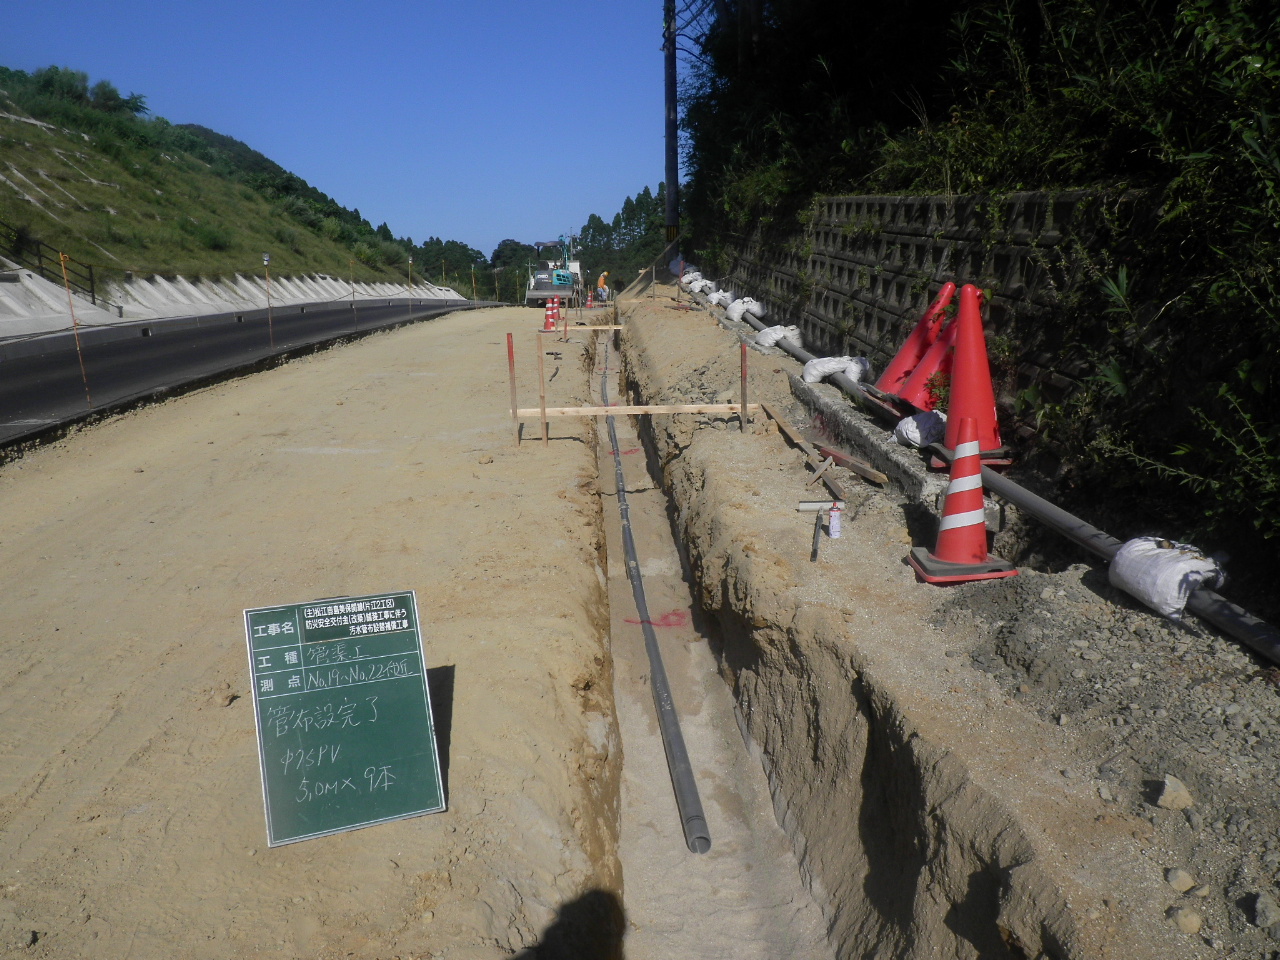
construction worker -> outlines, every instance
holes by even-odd
[[[607,283],[607,278],[610,272],[606,270],[599,275],[597,282],[597,300],[601,302],[607,302],[609,297],[609,289]]]

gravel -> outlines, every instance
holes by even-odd
[[[1280,960],[1280,911],[1274,917],[1270,907],[1280,898],[1280,810],[1275,792],[1280,776],[1280,669],[1191,617],[1181,625],[1163,619],[1109,584],[1105,566],[1078,562],[1054,573],[1034,569],[1037,542],[1057,558],[1065,542],[1036,529],[1019,576],[950,586],[934,624],[958,639],[973,666],[993,676],[1008,696],[1045,722],[1056,725],[1089,765],[1070,774],[1093,784],[1101,801],[1151,824],[1145,852],[1155,863],[1152,876],[1169,890],[1168,920],[1225,956]],[[817,413],[808,429],[853,447],[894,478],[908,522],[928,505],[928,478],[873,426],[831,388],[800,388],[792,377],[793,392]],[[1182,892],[1167,885],[1172,874],[1181,888],[1189,876],[1196,884]]]
[[[1280,914],[1271,915],[1280,881],[1280,814],[1275,787],[1280,781],[1280,672],[1235,643],[1193,622],[1183,625],[1163,620],[1109,585],[1105,569],[1081,563],[1055,574],[1023,569],[1018,577],[953,586],[938,616],[938,625],[975,638],[968,655],[974,667],[991,675],[1011,697],[1046,722],[1061,726],[1092,763],[1099,798],[1152,824],[1151,850],[1171,877],[1195,877],[1196,886],[1172,891],[1169,917],[1186,930],[1202,919],[1196,935],[1239,956],[1280,957]],[[1196,897],[1194,910],[1182,901]]]

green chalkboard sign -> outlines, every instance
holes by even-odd
[[[414,593],[404,592],[245,610],[269,845],[276,846],[403,818],[443,811],[445,804]]]

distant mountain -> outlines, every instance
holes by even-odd
[[[8,169],[0,181],[0,257],[38,240],[106,273],[221,275],[262,271],[262,253],[270,253],[273,274],[326,274],[372,280],[406,278],[410,258],[432,268],[431,278],[469,291],[474,267],[488,266],[483,254],[463,244],[433,237],[421,244],[394,236],[385,223],[376,226],[244,143],[197,124],[175,125],[148,112],[144,95],[123,96],[108,80],[90,84],[88,74],[63,67],[49,67],[29,73],[0,66],[0,158]]]

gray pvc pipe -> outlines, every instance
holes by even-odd
[[[1111,561],[1122,544],[1115,538],[1058,507],[989,468],[983,467],[982,477],[985,488],[1016,506],[1025,513],[1107,562]],[[1210,589],[1202,587],[1190,595],[1187,608],[1273,663],[1280,664],[1280,630],[1253,615]],[[827,378],[849,396],[859,400],[875,390],[842,374]],[[776,344],[801,362],[807,362],[815,356],[783,338]],[[748,313],[742,318],[758,331],[765,325]],[[943,454],[941,448],[935,446],[934,451]]]
[[[650,668],[650,683],[676,801],[687,845],[690,851],[701,854],[710,850],[711,840],[692,767],[683,737],[656,635],[652,625],[631,527],[622,464],[613,415],[607,416],[607,429],[614,454],[617,494],[621,517],[623,539],[627,570],[642,630]],[[607,372],[601,383],[602,402],[608,405]]]

